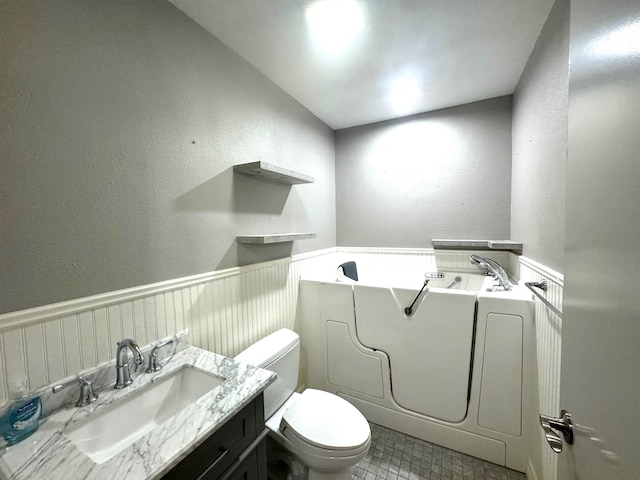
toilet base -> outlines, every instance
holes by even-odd
[[[329,472],[319,472],[311,470],[306,466],[292,453],[287,450],[273,438],[267,436],[267,468],[269,480],[352,480],[353,467],[349,467],[342,469]]]
[[[276,441],[272,437],[267,437],[267,464],[268,480],[308,480],[308,469],[290,452],[285,449]]]
[[[308,476],[308,480],[352,480],[352,475],[353,467],[349,467],[344,469],[330,472],[319,472],[309,471]]]

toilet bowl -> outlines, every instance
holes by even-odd
[[[294,468],[297,480],[302,469],[309,480],[350,480],[352,467],[365,456],[371,443],[370,428],[366,419],[355,407],[345,400],[331,393],[309,388],[301,393],[294,392],[298,376],[300,342],[297,333],[287,329],[282,329],[259,341],[236,356],[236,360],[273,371],[278,374],[277,380],[265,390],[265,422],[272,438],[287,452],[291,453],[301,466]]]

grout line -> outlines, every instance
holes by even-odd
[[[378,425],[370,423],[372,441],[368,452],[364,459],[354,466],[352,479],[356,480],[383,479],[403,480],[407,479],[460,478],[467,480],[483,480],[487,478],[502,478],[510,480],[526,480],[525,474],[509,469],[505,467],[445,448]]]

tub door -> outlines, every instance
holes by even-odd
[[[410,290],[354,285],[357,335],[363,345],[386,352],[390,359],[392,394],[396,403],[407,410],[450,422],[461,422],[467,413],[476,295],[470,292],[429,290],[411,316],[405,316],[403,308],[410,303],[417,292]]]

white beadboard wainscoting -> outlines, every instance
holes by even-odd
[[[114,358],[117,341],[130,337],[145,345],[185,329],[189,330],[192,345],[232,357],[257,340],[282,327],[295,328],[299,277],[335,278],[337,266],[346,261],[355,260],[363,276],[393,270],[412,276],[418,289],[426,271],[469,268],[469,251],[435,251],[428,249],[353,248],[338,247],[294,256],[290,258],[207,273],[0,315],[0,405],[7,399],[8,377],[13,373],[26,374],[31,389],[50,384]],[[536,298],[537,384],[539,412],[551,415],[559,414],[561,320]],[[505,266],[515,278],[525,281],[547,280],[549,289],[543,294],[555,307],[562,308],[563,276],[524,257],[505,252],[481,252]],[[556,457],[548,448],[535,414],[530,420],[536,424],[528,475],[531,480],[556,480]]]
[[[559,416],[560,412],[560,381],[562,326],[562,319],[558,316],[541,301],[536,297],[535,301],[537,369],[538,412],[546,415]],[[557,480],[557,455],[550,448],[545,438],[536,413],[532,418],[534,434],[530,451],[530,462],[528,474],[529,480]],[[553,305],[561,311],[563,304],[563,291],[564,279],[563,275],[524,257],[520,257],[520,280],[523,282],[547,280],[547,292],[539,292]]]
[[[282,327],[294,328],[297,300],[298,278],[307,271],[332,262],[324,258],[336,254],[333,248],[279,260],[207,273],[93,296],[0,315],[0,405],[7,399],[9,378],[16,374],[26,374],[31,389],[47,385],[114,358],[116,343],[124,338],[133,338],[142,346],[188,328],[192,345],[231,357],[257,340]]]
[[[414,249],[337,247],[335,257],[336,265],[352,260],[356,262],[359,276],[374,283],[378,281],[384,285],[396,279],[402,280],[402,285],[407,285],[407,280],[419,290],[425,279],[425,272],[441,270],[442,271],[478,271],[475,267],[471,265],[469,258],[470,254],[477,253],[494,260],[504,266],[517,279],[519,272],[518,256],[512,253],[503,251],[483,251],[479,252],[468,250],[435,250],[431,248]],[[332,278],[336,276],[335,266],[331,265],[332,269],[326,272]],[[394,278],[380,278],[389,276]]]

